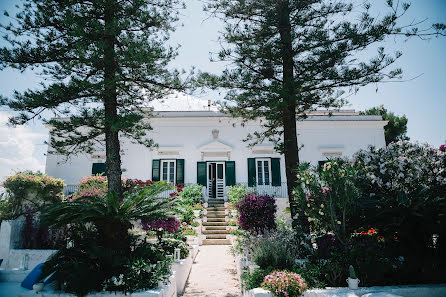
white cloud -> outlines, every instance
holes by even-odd
[[[48,136],[43,132],[34,132],[30,127],[26,126],[8,127],[6,124],[10,115],[5,112],[0,112],[0,181],[4,181],[4,178],[14,173],[14,171],[25,170],[31,170],[44,172],[45,166],[45,158],[43,154],[46,150],[46,146],[42,145]]]

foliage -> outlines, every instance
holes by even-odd
[[[77,192],[71,195],[70,198],[71,200],[86,197],[96,196],[97,197],[103,197],[107,194],[108,188],[108,181],[106,176],[97,175],[93,176],[84,177],[79,183]],[[150,180],[143,181],[138,179],[130,179],[122,178],[121,180],[123,192],[125,193],[129,191],[138,190],[154,183]]]
[[[229,187],[227,193],[229,201],[232,205],[234,205],[238,203],[244,198],[247,193],[247,190],[246,185],[242,184],[238,184]]]
[[[36,210],[27,207],[24,215],[25,219],[25,222],[21,232],[23,243],[21,248],[26,249],[58,249],[62,246],[66,244],[66,231],[64,227],[60,228],[51,228],[40,226],[40,219]]]
[[[169,189],[171,186],[164,182],[158,182],[136,191],[128,192],[122,200],[113,192],[108,194],[104,197],[97,197],[93,196],[59,203],[49,206],[42,211],[41,218],[43,224],[53,226],[64,226],[68,224],[84,224],[91,223],[97,228],[101,235],[96,240],[98,244],[114,248],[126,250],[129,249],[129,236],[128,231],[132,226],[132,222],[140,220],[152,220],[169,216],[176,210],[176,203],[175,199],[158,199],[156,198],[160,193]]]
[[[63,198],[63,193],[64,183],[62,179],[53,178],[45,174],[38,172],[25,171],[21,172],[18,172],[12,176],[6,178],[3,184],[8,193],[8,200],[12,207],[13,218],[16,218],[25,212],[25,206],[31,207],[35,209],[39,209],[45,205],[60,202]]]
[[[183,231],[182,230],[183,235],[186,235],[197,236],[198,234],[196,230],[191,228],[185,227]]]
[[[189,225],[192,227],[199,227],[200,225],[200,224],[196,219],[192,219],[194,220],[190,221]]]
[[[159,281],[166,281],[170,274],[170,267],[172,260],[166,257],[165,251],[159,246],[145,242],[139,238],[132,237],[128,249],[113,249],[108,245],[104,245],[98,240],[102,235],[96,227],[83,224],[71,224],[68,231],[69,244],[61,247],[59,251],[49,258],[43,267],[43,278],[56,271],[54,278],[59,289],[81,296],[93,291],[118,291],[131,292],[156,288]]]
[[[255,269],[252,273],[248,271],[244,271],[241,276],[243,286],[246,290],[250,290],[255,288],[259,288],[264,280],[265,276],[266,276],[272,272],[273,270],[272,268],[264,269],[258,268],[260,269]]]
[[[90,153],[102,148],[98,143],[106,147],[106,160],[109,191],[115,191],[122,199],[120,143],[119,134],[146,146],[153,146],[153,140],[147,137],[147,131],[151,130],[150,122],[143,120],[152,114],[145,108],[150,100],[161,99],[175,90],[180,90],[184,88],[179,78],[179,72],[167,66],[176,54],[176,48],[166,44],[178,18],[178,12],[183,6],[182,0],[90,1],[24,0],[15,16],[10,16],[11,23],[0,24],[10,46],[0,47],[0,70],[9,67],[23,71],[30,69],[39,69],[38,74],[47,81],[39,89],[16,92],[9,98],[1,97],[0,101],[16,112],[8,121],[14,125],[23,124],[33,119],[42,119],[45,124],[52,125],[49,152],[68,156],[84,152]]]
[[[5,193],[1,193],[4,195],[0,196],[0,225],[3,220],[9,220],[13,219],[13,205],[9,200],[8,198],[3,198]]]
[[[355,271],[353,266],[351,264],[349,267],[349,277],[352,279],[357,279]]]
[[[236,219],[231,219],[228,224],[230,226],[238,226],[238,220]]]
[[[438,275],[444,275],[441,269],[442,265],[436,263],[446,263],[446,169],[446,153],[432,147],[404,141],[400,141],[380,149],[371,148],[359,152],[355,157],[355,163],[359,170],[357,180],[357,184],[365,194],[367,201],[363,208],[360,219],[365,229],[372,225],[387,243],[393,242],[396,246],[399,254],[393,256],[402,256],[406,259],[405,274],[399,277],[409,282],[414,282],[416,278],[438,279]],[[424,271],[421,276],[419,271]],[[437,236],[437,240],[432,239]]]
[[[322,171],[319,173],[316,167],[312,167],[307,163],[300,165],[298,171],[297,176],[302,185],[294,190],[297,209],[301,210],[307,217],[313,232],[332,232],[336,234],[336,238],[343,243],[346,243],[355,226],[352,222],[352,215],[356,213],[358,202],[361,196],[354,182],[354,178],[357,170],[355,166],[348,162],[341,159],[334,159],[325,163]]]
[[[263,282],[262,287],[271,291],[275,296],[280,297],[294,297],[301,296],[308,287],[303,278],[298,274],[292,272],[286,271],[275,271],[265,277]]]
[[[202,186],[198,184],[193,184],[183,188],[179,195],[183,204],[187,206],[194,206],[194,205],[202,203]]]
[[[161,242],[161,246],[162,248],[166,253],[170,255],[174,255],[174,251],[176,247],[180,249],[180,257],[181,259],[185,259],[189,254],[189,249],[186,243],[181,240],[174,239],[170,238],[163,238]]]
[[[241,229],[252,231],[261,232],[271,229],[275,229],[275,215],[277,207],[275,201],[275,200],[272,196],[264,195],[259,195],[252,193],[245,196],[240,202],[236,204],[239,214],[239,224]]]
[[[184,209],[182,209],[181,216],[181,222],[183,223],[190,224],[190,222],[194,220],[195,216],[194,211],[192,209],[188,208]]]
[[[178,231],[180,227],[180,223],[178,219],[174,217],[170,218],[160,218],[152,220],[143,220],[141,223],[143,230],[148,231],[150,230],[155,231],[161,231],[165,232],[174,233]]]
[[[385,140],[387,145],[391,143],[391,142],[395,142],[401,140],[409,140],[409,138],[406,133],[407,133],[407,126],[408,120],[406,116],[404,115],[400,117],[395,115],[393,112],[389,112],[382,104],[381,106],[368,109],[360,113],[364,115],[381,115],[383,120],[388,121],[387,125],[384,126]]]
[[[204,209],[202,208],[204,208],[202,204],[198,203],[189,207],[191,210],[200,210],[200,211]]]

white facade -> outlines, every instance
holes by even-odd
[[[155,117],[150,119],[153,129],[150,134],[159,147],[147,148],[141,145],[132,143],[127,139],[121,139],[123,178],[153,179],[153,160],[160,160],[160,178],[169,180],[171,176],[177,177],[176,159],[184,159],[184,183],[197,183],[197,162],[207,162],[207,187],[209,182],[209,161],[219,162],[235,161],[235,183],[248,183],[248,158],[256,158],[256,169],[255,175],[257,183],[268,182],[271,186],[271,158],[280,158],[280,174],[281,184],[286,182],[283,156],[275,152],[271,143],[265,143],[252,147],[242,140],[250,133],[261,130],[260,122],[249,122],[242,125],[240,120],[231,118],[211,108],[207,108],[202,100],[195,99],[193,108],[180,106],[183,109],[194,109],[186,111],[158,111]],[[384,132],[383,127],[388,123],[379,116],[363,116],[351,111],[333,112],[330,117],[327,112],[313,112],[307,120],[297,122],[299,144],[303,145],[299,154],[300,160],[315,164],[333,156],[350,156],[360,149],[366,148],[370,145],[381,147],[385,146]],[[92,164],[105,162],[105,153],[100,149],[92,155],[79,155],[65,162],[63,156],[48,155],[46,165],[46,173],[51,176],[64,179],[67,185],[77,184],[81,178],[92,174]],[[158,110],[179,107],[175,104],[170,106],[156,106]],[[197,102],[202,104],[197,107]],[[257,166],[261,164],[263,168]]]

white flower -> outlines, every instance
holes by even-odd
[[[324,204],[321,204],[321,208],[324,208]]]
[[[341,221],[338,220],[337,223],[339,225],[341,225]]]

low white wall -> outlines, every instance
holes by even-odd
[[[347,288],[336,288],[314,289],[304,292],[303,297],[371,297],[378,296],[382,297],[386,295],[394,297],[398,296],[405,297],[442,297],[446,296],[446,285],[443,284],[439,285],[424,285],[402,286],[391,286],[361,287],[356,290],[351,290]],[[248,291],[247,297],[273,297],[272,292],[259,288]]]
[[[190,249],[190,253],[186,259],[183,259],[173,265],[173,269],[175,277],[176,277],[176,284],[177,294],[182,295],[184,291],[185,286],[191,270],[192,266],[193,263],[198,251],[198,247],[194,245],[194,247]]]
[[[8,268],[11,269],[19,268],[23,257],[27,255],[29,256],[28,269],[32,269],[38,264],[46,262],[49,257],[54,254],[58,250],[43,250],[23,249],[11,249],[9,255]]]

